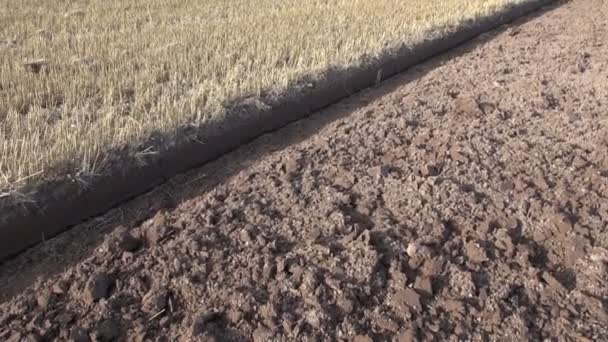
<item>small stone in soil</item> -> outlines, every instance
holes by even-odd
[[[271,340],[273,334],[272,331],[264,326],[261,325],[257,327],[253,333],[253,341],[256,342],[265,342]]]
[[[164,317],[162,317],[159,322],[159,326],[163,327],[167,327],[170,323],[170,317],[166,316]]]
[[[461,315],[464,314],[465,307],[461,301],[450,299],[451,300],[447,300],[443,303],[442,307],[449,312],[456,313]]]
[[[455,268],[451,271],[449,282],[450,290],[456,295],[461,298],[466,297],[470,297],[474,295],[476,287],[469,272],[463,271]]]
[[[289,177],[294,175],[297,173],[300,168],[300,162],[299,158],[296,156],[290,158],[286,161],[285,162],[284,166],[286,175]]]
[[[65,293],[67,288],[67,283],[63,282],[61,280],[52,285],[52,292],[55,294],[60,295]]]
[[[239,234],[239,237],[241,241],[245,244],[251,244],[253,241],[253,239],[250,232],[246,229],[242,229]]]
[[[470,96],[459,96],[455,101],[455,110],[458,114],[462,114],[475,117],[480,117],[484,113],[480,109],[475,99]]]
[[[495,232],[496,247],[500,249],[504,252],[507,257],[512,258],[515,250],[515,247],[509,233],[506,229],[502,228]]]
[[[337,302],[337,306],[346,314],[350,314],[354,310],[355,306],[354,302],[351,300],[343,296],[339,298]]]
[[[553,215],[552,220],[553,223],[558,229],[561,233],[565,234],[573,229],[573,226],[569,218],[565,215],[561,213],[557,213]]]
[[[151,246],[153,246],[159,243],[161,239],[163,239],[168,233],[168,229],[166,226],[162,225],[160,226],[153,226],[146,229],[145,234],[144,233],[147,243]]]
[[[38,306],[43,310],[47,308],[51,299],[51,295],[47,292],[42,292],[44,293],[40,293],[36,298]]]
[[[420,242],[416,241],[409,244],[408,245],[406,252],[410,258],[427,258],[431,256],[432,255],[432,251],[429,247],[422,245]]]
[[[565,292],[566,290],[564,287],[554,276],[547,272],[544,272],[542,275],[543,280],[550,286],[556,290],[560,292]]]
[[[488,260],[485,249],[477,243],[473,241],[471,241],[465,244],[465,253],[467,257],[471,262],[476,263],[481,263]]]
[[[414,284],[414,288],[420,291],[424,294],[429,295],[433,295],[432,284],[430,277],[418,276]]]
[[[395,295],[395,299],[400,302],[399,306],[402,307],[401,310],[403,310],[403,305],[405,305],[410,308],[417,312],[421,311],[422,307],[420,301],[420,295],[414,290],[410,288],[405,288],[407,289],[399,290]]]
[[[439,274],[442,272],[444,265],[444,261],[441,257],[438,257],[428,260],[425,261],[420,271],[423,275],[428,276],[434,276]]]
[[[319,311],[315,309],[310,309],[306,315],[306,322],[311,326],[316,329],[321,329],[322,327],[322,318],[323,314],[319,312]]]
[[[399,330],[399,325],[395,322],[389,319],[381,318],[380,318],[376,320],[376,323],[381,329],[395,333]]]

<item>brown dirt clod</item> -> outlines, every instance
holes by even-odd
[[[91,275],[87,281],[85,290],[84,297],[87,302],[92,303],[97,301],[103,298],[107,298],[109,294],[111,286],[111,281],[110,277],[106,272],[102,271],[98,271]]]

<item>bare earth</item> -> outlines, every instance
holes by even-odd
[[[0,340],[143,340],[366,341],[459,340],[608,340],[608,31],[608,2],[597,0],[573,1],[482,37],[468,45],[422,65],[376,89],[369,90],[307,119],[267,136],[192,173],[175,178],[161,188],[26,253],[0,267]]]

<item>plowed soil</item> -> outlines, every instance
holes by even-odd
[[[419,66],[377,88],[368,91],[265,137],[189,174],[178,177],[160,189],[27,252],[0,267],[0,340],[190,341],[197,340],[309,341],[520,340],[608,340],[608,77],[608,1],[580,0],[545,10]]]

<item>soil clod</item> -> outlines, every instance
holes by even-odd
[[[102,271],[98,271],[91,275],[87,282],[85,292],[85,297],[84,297],[87,302],[92,303],[104,298],[107,298],[110,292],[110,289],[112,285],[110,277],[107,273]]]

